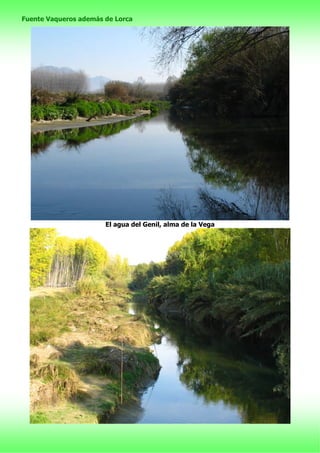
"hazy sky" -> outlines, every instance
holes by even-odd
[[[142,34],[143,27],[72,27],[33,27],[31,35],[31,64],[32,68],[49,65],[61,67],[69,67],[74,70],[82,70],[89,76],[104,76],[114,80],[123,80],[129,82],[134,82],[141,76],[148,82],[158,82],[165,81],[169,75],[179,76],[181,71],[181,65],[173,68],[171,73],[166,72],[162,74],[157,70],[153,61],[156,53],[154,42],[147,33]]]
[[[107,250],[110,255],[114,256],[118,254],[123,258],[127,258],[131,265],[145,262],[148,263],[152,261],[157,262],[164,261],[169,247],[182,238],[184,234],[196,229],[194,228],[185,228],[181,227],[177,228],[130,228],[117,229],[113,228],[106,228],[103,223],[87,222],[72,222],[68,223],[64,223],[57,228],[57,234],[74,238],[83,238],[90,237],[100,243]]]

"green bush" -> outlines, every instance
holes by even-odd
[[[70,106],[72,107],[68,106],[70,107],[65,107],[63,108],[61,118],[67,120],[71,120],[75,119],[78,115],[78,111],[76,107]]]
[[[119,101],[114,100],[110,100],[109,103],[110,106],[112,110],[112,113],[117,114],[121,114],[121,105]]]
[[[99,114],[99,110],[98,103],[81,100],[74,104],[73,106],[77,109],[79,116],[87,118]]]
[[[35,105],[31,107],[31,118],[33,121],[37,121],[45,119],[44,118],[44,108],[41,106]]]
[[[57,119],[61,117],[61,111],[58,106],[52,105],[48,105],[44,107],[44,119],[49,121]]]
[[[101,103],[99,103],[98,106],[99,112],[101,116],[107,116],[112,114],[112,110],[109,103],[105,102]]]

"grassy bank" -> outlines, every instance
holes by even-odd
[[[159,371],[159,361],[149,352],[148,347],[152,342],[152,332],[142,317],[128,315],[127,304],[132,296],[126,290],[112,289],[108,288],[93,295],[69,290],[61,291],[40,291],[30,300],[30,334],[31,348],[30,363],[31,383],[30,390],[31,414],[30,423],[97,423],[107,420],[121,402],[126,402],[136,398],[139,389],[155,379]]]

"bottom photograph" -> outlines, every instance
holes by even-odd
[[[78,222],[73,228],[30,228],[30,423],[53,424],[265,424],[290,423],[290,230],[283,228],[207,228],[203,229],[161,228],[157,231],[130,229],[105,229],[97,234],[95,228],[80,228]]]

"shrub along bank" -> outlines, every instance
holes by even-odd
[[[111,100],[104,102],[96,102],[81,99],[70,103],[66,102],[62,104],[34,105],[31,106],[31,120],[34,121],[42,121],[40,120],[51,121],[60,119],[63,120],[73,120],[79,117],[86,118],[111,116],[112,114],[129,116],[134,114],[139,110],[143,110],[150,111],[151,114],[156,114],[161,110],[168,108],[168,102],[162,101],[146,101],[138,103],[130,104],[115,100]]]
[[[209,335],[226,335],[258,347],[261,354],[273,354],[283,379],[276,388],[289,396],[290,322],[290,232],[286,229],[228,229],[199,229],[185,235],[182,240],[175,243],[168,251],[165,263],[139,265],[135,268],[130,286],[133,290],[145,288],[150,305],[165,317],[180,317]]]

